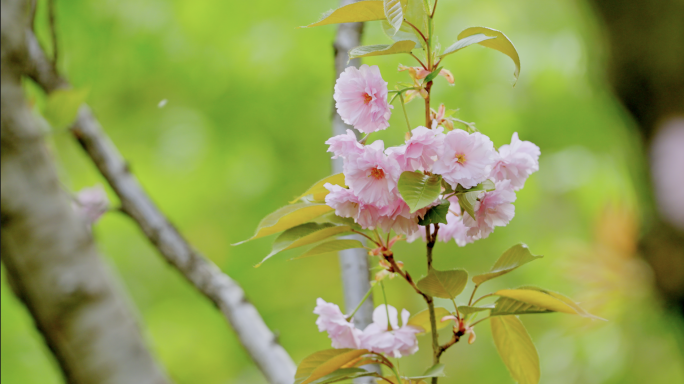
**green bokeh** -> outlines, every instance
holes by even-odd
[[[60,65],[76,87],[89,89],[89,104],[150,195],[191,243],[240,284],[295,361],[330,345],[326,335],[317,332],[312,312],[316,298],[342,303],[338,261],[333,255],[286,262],[291,253],[275,257],[258,269],[252,268],[270,251],[270,240],[263,239],[232,248],[230,244],[250,237],[259,220],[331,172],[324,142],[330,135],[331,97],[334,73],[331,45],[336,28],[294,29],[318,19],[320,13],[337,5],[337,1],[249,1],[78,0],[57,2]],[[635,209],[642,193],[644,160],[632,122],[608,91],[603,74],[605,47],[597,20],[582,1],[441,0],[435,27],[444,47],[450,45],[463,28],[484,25],[504,31],[515,43],[523,63],[519,82],[512,88],[513,63],[504,55],[475,45],[447,58],[443,64],[455,75],[456,87],[437,78],[432,100],[445,102],[462,119],[473,122],[499,146],[508,142],[513,132],[541,147],[540,169],[518,194],[515,220],[486,239],[464,248],[438,243],[435,264],[440,269],[463,267],[474,273],[484,272],[509,245],[523,241],[544,258],[491,283],[483,290],[531,284],[607,303],[582,302],[610,321],[598,324],[564,315],[522,316],[540,352],[543,383],[684,383],[681,323],[662,309],[652,290],[647,267],[633,257],[624,261],[645,277],[635,284],[625,272],[599,274],[599,284],[625,288],[596,291],[596,283],[570,271],[582,266],[600,272],[605,263],[592,259],[598,219],[609,205]],[[160,257],[131,220],[117,213],[108,213],[93,229],[99,248],[135,304],[152,349],[177,383],[191,384],[256,383],[264,381],[217,310]],[[8,384],[61,384],[59,371],[22,305],[13,296],[2,274],[2,382]],[[461,343],[445,354],[449,383],[506,383],[511,381],[494,348],[487,325],[479,327],[476,344]],[[63,129],[48,136],[65,186],[73,191],[104,181],[81,149]],[[402,280],[396,279],[387,283],[389,303],[415,313],[423,309],[423,303]],[[398,244],[396,255],[416,277],[425,272],[422,244]],[[386,81],[409,81],[406,73],[396,73],[397,63],[412,64],[409,55],[368,58],[365,63],[379,65]],[[421,352],[400,361],[404,373],[419,373],[430,364],[429,340],[421,337]],[[389,130],[373,135],[391,145],[400,143],[406,128],[397,103]],[[369,23],[364,31],[366,44],[388,43],[378,23]],[[47,43],[45,1],[39,1],[38,34]],[[29,82],[26,87],[38,110],[45,99]],[[423,117],[420,102],[407,106],[414,124]]]

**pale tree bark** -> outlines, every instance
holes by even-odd
[[[87,106],[82,106],[71,130],[74,136],[80,143],[121,201],[121,210],[135,221],[149,240],[166,260],[173,266],[201,293],[215,304],[235,331],[241,343],[269,382],[276,384],[288,384],[293,382],[296,367],[291,358],[268,327],[253,304],[249,302],[242,288],[233,280],[219,269],[215,264],[193,248],[159,209],[143,189],[139,181],[130,171],[127,163]],[[27,75],[36,81],[48,93],[60,88],[69,88],[68,82],[58,74],[45,55],[34,35],[29,32],[27,36],[28,51],[30,56]]]
[[[350,249],[340,251],[339,256],[342,278],[345,305],[345,309],[348,314],[359,304],[370,288],[370,280],[368,256],[364,249]],[[359,67],[360,59],[349,60],[348,51],[361,45],[361,39],[364,23],[359,22],[339,24],[333,46],[334,50],[335,80],[349,66]],[[372,322],[373,300],[372,294],[358,310],[353,320],[356,328],[363,329]],[[333,135],[345,134],[347,129],[352,129],[358,137],[358,132],[348,125],[344,123],[337,112],[333,101],[332,118],[332,129]],[[333,174],[343,172],[343,158],[332,159],[332,166]],[[373,378],[359,378],[354,382],[361,383],[371,383]],[[359,0],[340,0],[340,6],[351,4]],[[365,367],[374,371],[380,372],[379,367],[375,365]],[[365,240],[357,235],[358,240],[363,241]]]
[[[21,85],[21,76],[26,60],[25,37],[27,10],[23,1],[2,0],[1,13],[1,136],[1,255],[12,288],[31,314],[46,343],[54,354],[67,382],[74,384],[165,384],[170,382],[148,351],[136,320],[121,292],[117,288],[110,272],[97,253],[89,229],[73,210],[69,197],[61,188],[56,172],[40,131],[25,101]]]

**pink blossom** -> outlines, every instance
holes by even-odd
[[[347,124],[353,125],[357,130],[367,133],[386,129],[389,125],[388,119],[390,118],[392,106],[387,101],[388,88],[380,73],[378,66],[369,66],[365,64],[358,68],[348,66],[338,79],[335,86],[334,98],[337,110],[343,121]]]
[[[454,130],[447,133],[444,139],[444,145],[438,159],[433,166],[433,172],[439,174],[454,188],[459,184],[466,188],[471,188],[487,179],[491,171],[491,167],[496,158],[497,154],[490,139],[486,136],[478,132],[470,134],[462,130]]]
[[[401,198],[397,198],[381,210],[378,220],[378,226],[384,231],[388,233],[393,229],[396,233],[409,236],[416,232],[419,228],[418,223],[418,218],[423,216],[425,212],[420,213],[418,212],[410,213],[410,208]]]
[[[381,207],[388,206],[397,193],[397,183],[401,170],[398,164],[390,159],[384,153],[384,143],[379,140],[371,144],[364,147],[363,153],[357,156],[351,156],[345,159],[344,164],[344,169],[345,181],[358,197],[361,202]]]
[[[380,214],[380,210],[373,205],[362,203],[352,190],[344,188],[338,185],[327,183],[323,186],[330,191],[325,200],[327,205],[335,209],[336,216],[351,218],[365,229],[374,229],[378,222]]]
[[[515,208],[512,203],[516,200],[516,196],[512,186],[510,180],[504,180],[495,183],[496,189],[490,192],[483,192],[479,200],[474,206],[475,218],[471,218],[466,212],[463,216],[463,222],[468,228],[467,235],[480,238],[485,238],[498,226],[504,226],[508,224],[513,217],[515,212]]]
[[[463,217],[456,197],[450,198],[451,204],[446,217],[447,219],[447,224],[440,224],[438,235],[438,240],[446,243],[452,240],[454,240],[459,247],[463,247],[468,244],[473,242],[477,239],[467,235],[468,229],[463,222]]]
[[[436,159],[441,149],[445,135],[443,133],[444,128],[430,129],[420,126],[412,130],[412,136],[403,146],[390,148],[391,153],[399,164],[403,171],[430,170]]]
[[[399,327],[397,316],[397,310],[392,306],[385,306],[384,304],[377,307],[373,313],[373,323],[367,326],[360,337],[361,347],[377,353],[383,353],[396,358],[412,354],[418,350],[418,345],[416,335],[422,331],[422,329],[408,325],[407,324],[410,314],[406,309],[402,310],[402,320],[403,326]],[[392,328],[388,330],[388,319]]]
[[[89,224],[93,224],[108,210],[109,202],[107,195],[104,189],[101,185],[95,185],[97,186],[82,189],[77,193],[74,207],[77,211]]]
[[[351,130],[347,129],[345,134],[334,136],[324,143],[329,145],[329,148],[327,152],[331,152],[334,154],[333,159],[340,157],[344,158],[353,155],[360,155],[363,151],[363,145],[358,142],[355,134]]]
[[[341,311],[338,305],[326,302],[322,299],[318,298],[316,307],[312,313],[319,315],[316,321],[320,332],[326,331],[329,337],[332,341],[332,348],[352,348],[356,349],[360,348],[360,337],[362,332],[356,328],[352,323],[347,321],[345,316]]]
[[[502,145],[499,150],[500,157],[493,166],[491,177],[498,181],[509,179],[515,191],[521,189],[529,175],[539,170],[539,165],[538,161],[540,154],[540,150],[538,146],[528,141],[523,141],[519,140],[517,132],[513,134],[510,145]]]

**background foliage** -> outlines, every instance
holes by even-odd
[[[57,1],[60,64],[77,87],[89,89],[87,101],[155,200],[193,244],[241,284],[296,362],[312,351],[330,347],[328,338],[313,326],[315,298],[342,303],[338,261],[333,255],[289,261],[286,253],[257,269],[252,267],[271,251],[269,238],[232,248],[230,244],[249,237],[261,217],[283,205],[331,171],[324,141],[330,136],[333,79],[332,42],[336,26],[305,30],[293,28],[316,21],[321,9],[338,7],[337,1],[289,1],[255,0],[250,2],[133,0]],[[604,45],[596,18],[582,1],[441,0],[436,34],[454,37],[441,45],[451,45],[460,29],[486,24],[507,32],[521,55],[522,71],[516,87],[512,88],[512,65],[509,58],[478,46],[443,61],[456,77],[455,88],[437,78],[433,98],[461,111],[455,116],[473,122],[500,147],[515,131],[541,148],[540,170],[517,196],[515,220],[483,241],[460,249],[454,244],[437,243],[435,265],[439,269],[463,267],[475,274],[485,272],[510,244],[522,241],[544,258],[491,283],[491,290],[532,282],[577,298],[588,311],[610,320],[606,323],[559,315],[521,316],[540,352],[543,383],[684,383],[684,334],[680,320],[663,309],[651,289],[651,274],[634,249],[642,217],[643,154],[629,118],[608,92],[603,75]],[[130,220],[112,211],[93,228],[100,248],[132,297],[156,354],[178,383],[257,383],[263,380],[218,312],[164,263]],[[2,274],[2,383],[59,384],[62,379],[26,312],[10,292]],[[510,382],[509,375],[497,355],[487,327],[481,327],[475,345],[460,344],[443,356],[452,376],[443,382]],[[104,181],[64,129],[48,135],[66,188],[73,191]],[[389,281],[389,304],[418,312],[424,305],[404,281]],[[397,245],[395,254],[415,276],[424,273],[421,243]],[[421,352],[401,361],[407,375],[430,364],[429,339],[421,337]],[[409,81],[406,73],[396,73],[396,56],[365,59],[366,63],[379,65],[387,81]],[[395,112],[390,129],[377,135],[393,146],[403,140],[404,118]],[[387,41],[378,22],[365,29],[365,44]],[[45,1],[39,1],[38,34],[47,43]],[[29,82],[27,88],[38,110],[46,101]],[[421,119],[422,105],[408,104],[412,119]]]

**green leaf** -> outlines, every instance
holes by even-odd
[[[520,384],[538,384],[540,377],[540,370],[539,357],[535,346],[521,321],[515,316],[491,317],[490,322],[492,334],[498,352],[514,380]]]
[[[502,302],[500,305],[501,310],[525,310],[525,313],[541,313],[541,310],[566,313],[596,319],[604,320],[587,312],[573,301],[567,297],[558,293],[548,291],[534,287],[522,287],[518,289],[505,289],[494,292],[493,294],[527,304],[527,306],[507,301]]]
[[[458,34],[458,39],[461,40],[473,35],[482,34],[489,37],[497,37],[494,39],[490,39],[477,42],[481,45],[498,51],[510,57],[513,61],[516,67],[514,74],[516,81],[518,80],[520,69],[520,61],[518,53],[513,44],[507,36],[500,31],[485,27],[470,27]]]
[[[447,219],[446,217],[451,203],[447,200],[441,200],[440,204],[429,208],[423,218],[418,221],[419,225],[426,226],[432,224],[440,223],[447,224]]]
[[[463,305],[465,306],[460,306],[459,305],[458,310],[461,315],[467,315],[483,311],[492,310],[494,307],[494,305],[488,305],[473,307],[475,306],[467,306]]]
[[[469,214],[471,218],[475,218],[474,207],[478,200],[479,194],[480,196],[481,191],[474,192],[469,192],[456,195],[458,199],[461,210]]]
[[[461,293],[465,287],[468,279],[468,273],[462,269],[458,269],[445,271],[441,271],[431,268],[426,276],[417,283],[418,288],[424,293],[430,296],[451,299],[453,299]]]
[[[307,203],[299,203],[283,207],[268,215],[260,222],[254,235],[248,239],[232,245],[238,245],[248,241],[263,237],[280,232],[307,222],[313,219],[333,210],[333,209],[325,204]]]
[[[350,59],[364,57],[387,55],[403,53],[410,53],[415,46],[415,42],[408,40],[398,41],[390,45],[373,45],[357,47],[349,51],[349,55]]]
[[[387,21],[394,29],[395,34],[399,30],[402,24],[404,18],[403,13],[402,5],[400,0],[384,0],[384,11]]]
[[[363,230],[361,226],[354,222],[354,218],[346,218],[337,216],[334,212],[329,212],[313,220],[318,223],[331,223],[337,225],[341,225],[348,226],[356,230]]]
[[[428,309],[426,309],[420,312],[419,312],[410,318],[407,324],[413,326],[421,328],[425,331],[420,333],[427,333],[431,332],[430,318]],[[435,307],[436,326],[438,330],[449,326],[449,322],[441,322],[440,319],[451,314],[446,308],[440,307]]]
[[[391,39],[395,41],[412,41],[416,43],[415,49],[421,49],[425,43],[416,33],[414,29],[409,26],[405,23],[401,25],[400,29],[396,33],[394,27],[389,24],[386,20],[382,20],[382,26],[383,30],[387,36]]]
[[[330,237],[351,231],[351,227],[347,226],[337,226],[331,223],[307,223],[291,228],[285,231],[276,238],[272,247],[272,251],[258,264],[254,267],[258,267],[265,261],[275,255],[283,251],[315,243]]]
[[[492,191],[496,189],[495,183],[491,180],[488,179],[481,183],[471,188],[467,189],[464,188],[459,184],[454,192],[458,195],[459,194],[486,191],[484,192]]]
[[[537,259],[544,257],[542,256],[533,255],[525,244],[521,243],[515,245],[502,254],[491,269],[490,272],[474,276],[472,280],[477,285],[479,285],[486,281],[510,272],[525,264]]]
[[[529,314],[549,313],[554,312],[541,307],[530,304],[517,300],[506,297],[500,297],[495,303],[495,308],[490,312],[490,316],[512,315]]]
[[[305,358],[299,365],[295,374],[295,384],[307,384],[326,376],[332,373],[353,360],[369,352],[368,350],[362,349],[329,349],[327,350],[319,351]]]
[[[305,192],[294,200],[290,201],[290,204],[294,203],[299,200],[306,196],[313,195],[313,201],[320,202],[324,201],[325,198],[329,192],[324,186],[327,183],[344,187],[346,187],[345,182],[345,178],[343,173],[339,173],[334,175],[329,176],[317,182],[313,185]]]
[[[322,384],[333,383],[341,381],[348,380],[360,377],[373,376],[377,374],[365,370],[361,368],[341,368],[321,378],[311,382],[310,384]]]
[[[496,38],[496,36],[488,36],[480,33],[480,34],[471,35],[459,40],[447,48],[439,57],[443,57],[469,46],[473,44],[479,43],[483,41]]]
[[[432,366],[433,367],[428,368],[424,374],[419,376],[407,377],[407,379],[417,379],[437,377],[445,377],[444,371],[445,367],[445,365],[441,363],[438,363]]]
[[[44,113],[45,118],[54,129],[60,129],[68,126],[75,120],[80,106],[84,103],[89,91],[86,89],[59,89],[54,91],[48,96]]]
[[[404,18],[418,29],[424,36],[428,37],[428,11],[425,4],[424,0],[409,0],[407,4],[404,9]]]
[[[425,77],[424,82],[425,84],[431,81],[438,76],[443,67],[441,66],[439,67]]]
[[[316,246],[311,249],[303,254],[291,260],[314,256],[332,252],[336,252],[342,250],[356,248],[364,248],[363,244],[359,240],[344,239],[339,240],[334,240],[323,243]]]
[[[323,16],[318,22],[305,26],[299,28],[303,28],[342,23],[361,22],[378,20],[382,20],[386,18],[384,11],[383,1],[360,1],[339,8],[323,15]]]
[[[418,210],[427,206],[436,200],[441,192],[441,175],[432,175],[428,176],[418,172],[414,172],[406,171],[401,174],[398,183],[398,189],[402,197],[410,208],[410,212],[413,213]]]

